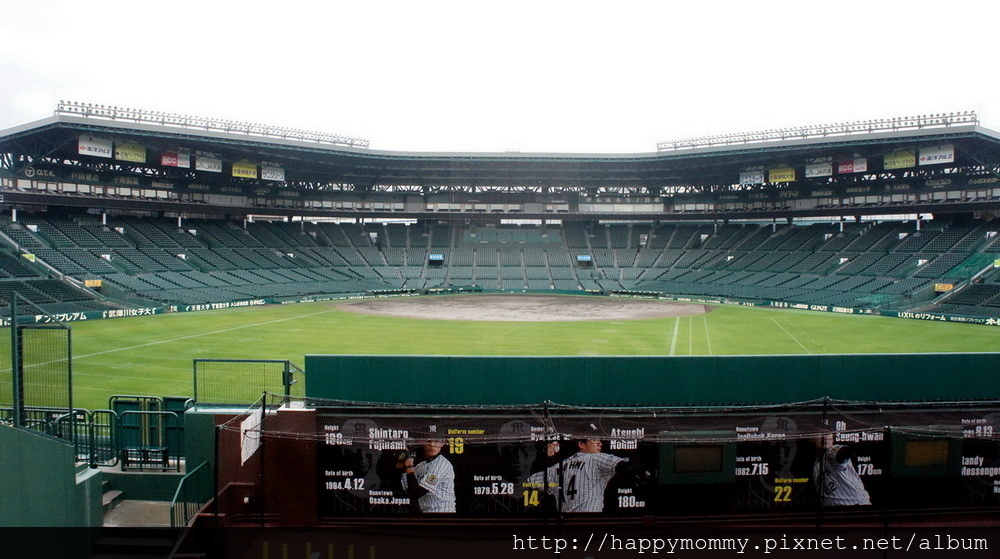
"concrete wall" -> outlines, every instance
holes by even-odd
[[[0,494],[2,501],[0,508],[0,527],[99,527],[103,521],[101,505],[101,476],[99,471],[76,467],[74,450],[71,445],[28,431],[0,425]]]

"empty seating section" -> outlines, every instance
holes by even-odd
[[[631,226],[623,225],[609,225],[607,229],[609,242],[609,247],[613,249],[622,249],[629,248],[630,244],[630,240]]]
[[[0,251],[0,278],[25,278],[39,276],[39,271],[33,268],[24,257],[18,255],[12,252]]]
[[[818,223],[804,226],[781,224],[609,224],[566,222],[561,226],[313,223],[295,222],[228,222],[205,219],[177,220],[157,218],[30,215],[16,223],[0,222],[0,237],[8,247],[0,252],[0,298],[20,290],[53,308],[104,308],[115,303],[56,278],[61,273],[79,280],[103,279],[110,288],[106,295],[148,301],[193,304],[250,297],[260,298],[473,285],[487,289],[593,291],[638,290],[681,296],[729,297],[875,308],[915,308],[932,302],[935,284],[948,283],[961,287],[933,308],[977,316],[1000,316],[1000,272],[988,272],[1000,252],[1000,221],[951,218],[928,222]],[[431,254],[443,256],[443,261],[428,261]],[[21,254],[35,255],[36,263]]]
[[[199,220],[190,225],[195,228],[197,236],[209,247],[224,247],[231,248],[259,246],[263,246],[261,242],[255,239],[244,230],[239,229],[236,225],[228,222],[221,224],[209,221]]]
[[[329,243],[336,247],[353,247],[353,245],[341,227],[337,224],[326,223],[322,223],[317,225],[317,231],[324,236]]]
[[[283,238],[278,229],[276,224],[265,222],[256,224],[252,227],[247,227],[247,233],[257,241],[261,246],[276,249],[282,249],[291,246],[288,241]]]
[[[70,233],[64,232],[64,228],[68,230],[71,223],[66,219],[35,217],[24,220],[25,225],[49,245],[55,248],[81,246],[88,246],[85,244],[79,246]],[[79,236],[83,237],[83,230],[77,226]]]
[[[564,228],[565,241],[566,247],[572,251],[577,250],[589,251],[589,244],[587,240],[587,233],[581,225],[577,224],[566,224]]]
[[[27,249],[41,248],[51,246],[45,243],[20,224],[12,224],[4,227],[4,233],[8,238],[12,240],[17,247]]]

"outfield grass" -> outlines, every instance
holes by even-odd
[[[406,319],[345,312],[327,303],[306,303],[73,323],[74,406],[92,409],[106,408],[108,397],[114,394],[142,394],[166,396],[192,396],[192,362],[196,358],[287,359],[302,367],[305,354],[536,355],[728,355],[753,354],[979,352],[1000,350],[1000,331],[988,326],[929,322],[881,317],[730,306],[715,307],[711,313],[689,317],[618,321],[570,322],[483,322]]]

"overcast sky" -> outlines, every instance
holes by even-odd
[[[0,0],[0,130],[49,116],[60,99],[306,129],[365,138],[378,150],[499,152],[626,153],[655,151],[657,142],[716,134],[974,109],[985,127],[1000,130],[1000,81],[993,28],[1000,15],[1000,3],[984,1],[866,1],[602,2],[528,0],[431,2],[319,1],[113,1]]]

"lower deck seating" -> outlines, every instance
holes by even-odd
[[[374,291],[475,285],[487,290],[642,291],[672,295],[780,301],[849,306],[856,308],[897,308],[931,303],[936,283],[963,284],[999,258],[1000,243],[979,239],[997,223],[982,220],[927,222],[918,236],[912,223],[850,224],[842,230],[828,223],[805,226],[738,225],[604,224],[568,223],[561,227],[456,225],[301,224],[294,226],[264,223],[232,224],[202,220],[191,224],[192,233],[163,218],[121,218],[121,234],[94,227],[84,246],[73,245],[70,237],[37,235],[25,227],[7,225],[4,230],[15,243],[0,250],[0,282],[33,277],[55,282],[34,294],[39,299],[58,305],[101,303],[101,297],[69,286],[59,276],[104,280],[120,302],[202,303],[239,298],[275,298]],[[1000,301],[988,288],[974,285],[939,303],[971,313],[998,313]],[[39,260],[33,264],[19,255],[28,250]],[[429,261],[430,254],[441,255],[442,261]]]

